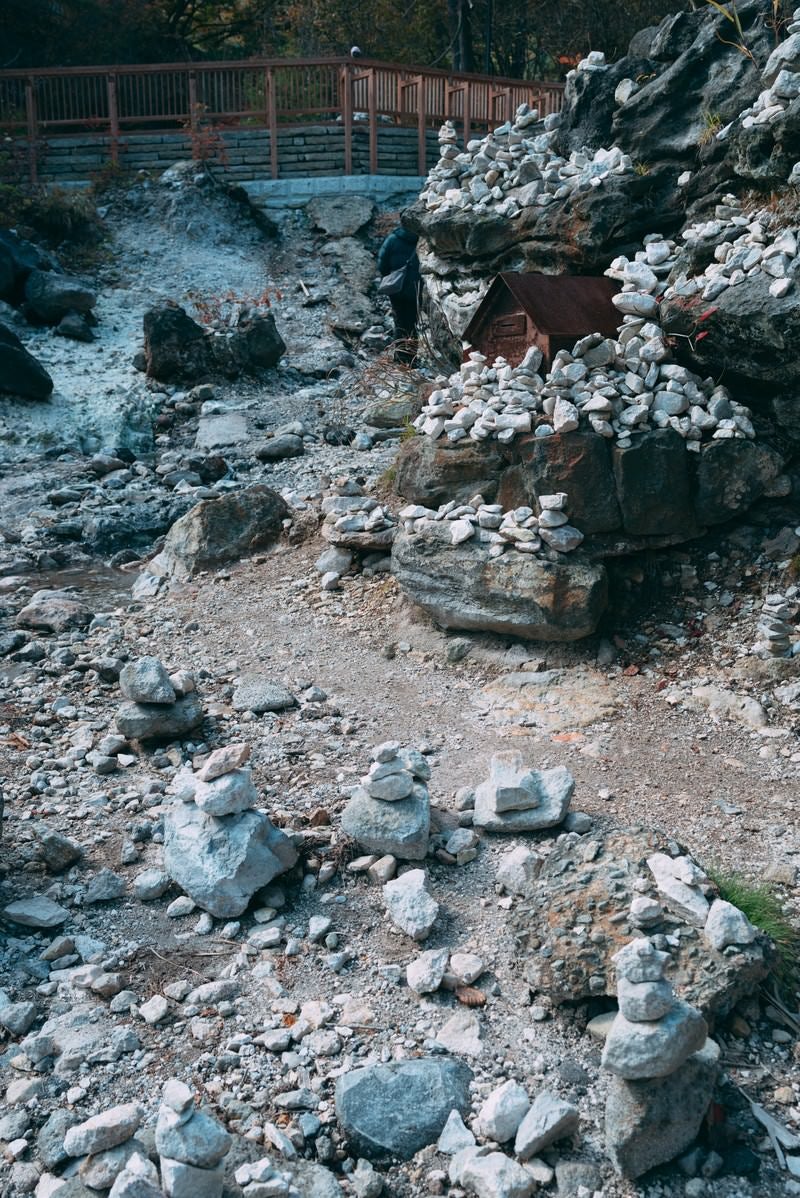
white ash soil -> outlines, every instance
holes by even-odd
[[[669,704],[664,696],[676,681],[709,681],[760,696],[774,687],[756,675],[743,683],[736,670],[739,651],[754,641],[760,597],[783,580],[765,572],[727,608],[706,591],[663,598],[650,617],[619,622],[625,644],[611,667],[596,667],[597,641],[566,648],[516,644],[500,638],[473,637],[473,653],[457,665],[444,658],[448,638],[412,613],[390,578],[344,578],[341,591],[322,596],[313,563],[324,542],[316,536],[203,579],[148,606],[118,607],[125,651],[160,655],[171,667],[197,670],[209,715],[207,742],[248,739],[265,806],[280,823],[309,830],[311,813],[324,808],[335,827],[345,802],[340,790],[364,773],[370,746],[386,739],[431,746],[433,805],[454,811],[453,792],[483,780],[492,751],[517,746],[537,768],[566,763],[577,779],[573,809],[590,813],[599,828],[634,823],[663,828],[705,864],[736,868],[758,879],[773,861],[798,864],[796,715],[784,707],[769,709],[774,737]],[[335,878],[314,890],[288,884],[288,927],[325,913],[355,961],[337,976],[322,963],[327,951],[304,940],[300,957],[272,957],[289,995],[299,1001],[353,994],[375,1011],[374,1028],[355,1029],[340,1055],[283,1072],[279,1058],[261,1050],[225,1048],[231,1036],[262,1031],[273,1001],[262,984],[242,974],[243,998],[209,1043],[197,1044],[176,1006],[173,1022],[155,1027],[134,1023],[148,1055],[79,1075],[87,1094],[75,1106],[80,1116],[144,1095],[152,1122],[159,1085],[170,1074],[184,1075],[214,1100],[229,1093],[274,1118],[273,1095],[326,1074],[321,1097],[330,1100],[336,1074],[372,1054],[418,1054],[458,1005],[448,993],[424,1001],[382,979],[377,967],[388,962],[404,965],[421,951],[386,922],[378,889],[345,872],[346,856]],[[473,1063],[482,1095],[510,1075],[535,1092],[545,1086],[577,1101],[583,1122],[574,1146],[559,1145],[547,1159],[592,1159],[602,1166],[607,1198],[684,1194],[685,1178],[674,1168],[636,1186],[613,1178],[602,1160],[603,1085],[597,1045],[583,1033],[586,1006],[535,1022],[504,906],[493,890],[499,855],[516,841],[486,835],[475,861],[461,868],[429,861],[430,889],[442,907],[427,947],[473,948],[486,959],[483,1056]],[[129,221],[115,226],[129,286],[100,299],[105,350],[53,343],[74,398],[87,402],[105,387],[114,392],[140,339],[141,313],[157,296],[182,299],[187,289],[251,291],[277,275],[251,258],[251,245],[220,248],[163,236]],[[53,882],[20,850],[34,839],[30,825],[41,817],[82,843],[88,852],[80,876],[106,865],[129,878],[160,859],[160,846],[148,843],[134,865],[120,866],[119,853],[146,778],[169,780],[172,767],[145,755],[123,778],[91,778],[77,800],[29,798],[8,806],[1,854],[9,896],[46,890]],[[133,945],[125,981],[142,1001],[174,979],[215,977],[237,951],[237,943],[191,933],[197,914],[176,922],[164,915],[173,892],[152,905],[131,899],[75,910],[71,926],[104,939],[115,952]],[[724,1027],[728,1075],[796,1131],[800,1128],[800,1072],[792,1045],[773,1044],[770,1020],[750,1010],[752,1038],[733,1041]],[[261,671],[297,691],[313,682],[329,694],[321,720],[301,719],[297,713],[246,721],[228,704],[234,676]],[[278,486],[366,466],[374,477],[384,460],[319,445],[312,456],[272,468]],[[722,1177],[706,1182],[708,1198],[766,1198],[795,1192],[765,1150],[759,1179]],[[430,1151],[389,1173],[386,1192],[399,1198],[427,1193],[426,1173],[447,1163]],[[525,668],[560,671],[523,710],[506,674]],[[16,710],[29,718],[25,669],[6,670],[1,724]],[[25,783],[29,750],[6,735],[1,768],[8,782]],[[266,422],[291,419],[291,385],[260,393]],[[725,579],[727,543],[718,539],[722,562],[708,558],[708,546],[688,551],[703,581]],[[49,701],[66,692],[86,707],[87,685],[66,682],[55,673],[45,684],[38,675],[33,690]],[[99,719],[111,720],[120,695],[116,686],[96,686],[90,706]],[[82,800],[102,791],[116,795],[101,816]],[[657,631],[661,620],[685,629],[685,645]],[[325,860],[325,827],[306,855]],[[101,591],[95,605],[103,611],[120,601]],[[753,1147],[762,1141],[750,1122],[742,1119]],[[789,1104],[773,1096],[788,1084],[794,1095]],[[782,891],[796,915],[796,889]],[[542,833],[530,842],[547,845],[554,838]],[[42,948],[49,938],[36,936],[27,943]]]

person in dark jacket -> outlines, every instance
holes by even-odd
[[[402,268],[407,267],[401,291],[389,296],[394,316],[396,349],[395,360],[411,364],[417,351],[415,339],[418,317],[420,282],[420,267],[416,249],[418,237],[399,225],[385,238],[378,255],[378,271],[383,278]]]

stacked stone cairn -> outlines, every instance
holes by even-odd
[[[486,211],[512,218],[531,206],[544,207],[555,201],[566,199],[574,193],[601,186],[608,177],[633,174],[633,162],[618,148],[574,151],[566,159],[554,147],[561,116],[553,113],[540,120],[538,110],[523,103],[517,110],[513,121],[508,121],[482,138],[469,141],[463,151],[459,148],[457,130],[450,120],[441,127],[439,135],[440,159],[430,172],[420,198],[429,210],[452,208]]]
[[[761,659],[778,658],[785,658],[792,655],[792,647],[796,638],[794,622],[797,616],[797,604],[779,593],[771,593],[766,596],[757,628],[758,639],[754,645],[752,652]]]
[[[568,522],[568,496],[562,492],[538,497],[539,515],[527,506],[504,512],[501,504],[486,504],[481,495],[473,496],[466,505],[450,501],[435,510],[414,504],[408,505],[398,513],[406,532],[424,535],[442,521],[450,524],[451,545],[455,546],[472,541],[489,545],[489,557],[498,558],[508,549],[546,557],[549,549],[561,554],[573,551],[583,542],[583,534]]]
[[[241,915],[256,892],[295,864],[298,854],[291,840],[273,825],[264,813],[254,810],[259,798],[248,768],[244,768],[250,752],[248,744],[232,744],[213,752],[197,773],[187,768],[178,775],[172,786],[176,796],[165,817],[164,840],[166,872],[197,905],[215,917],[228,919]]]
[[[371,751],[372,764],[351,797],[342,817],[342,829],[367,852],[388,855],[404,860],[419,861],[426,857],[429,845],[430,815],[430,797],[425,784],[431,777],[430,766],[423,755],[414,748],[402,748],[397,741],[381,743]]]
[[[229,1133],[211,1116],[195,1108],[192,1089],[177,1079],[171,1079],[165,1084],[156,1124],[155,1143],[159,1155],[162,1185],[167,1198],[221,1198],[224,1178],[224,1159],[231,1147],[232,1139]]]
[[[691,247],[698,250],[713,246],[713,259],[701,273],[692,276],[680,271],[663,292],[663,299],[700,297],[705,301],[713,301],[730,288],[736,287],[747,279],[762,276],[770,280],[769,291],[773,297],[780,298],[792,290],[794,277],[798,266],[798,234],[796,228],[777,225],[774,215],[767,211],[748,213],[743,210],[741,200],[729,193],[716,205],[714,218],[689,225],[680,236]]]
[[[347,476],[334,480],[330,493],[322,500],[321,510],[324,516],[323,535],[331,544],[358,549],[380,549],[391,543],[394,522],[390,512],[373,497],[366,494],[363,486]]]
[[[474,827],[496,832],[513,833],[536,831],[561,824],[567,813],[575,785],[574,778],[564,766],[539,771],[526,767],[522,753],[516,750],[494,753],[490,765],[490,777],[476,789],[473,822]]]
[[[120,674],[120,688],[125,699],[116,716],[117,729],[127,738],[138,740],[179,738],[203,723],[203,704],[195,690],[194,676],[186,670],[170,674],[162,663],[155,657],[145,656],[125,665]]]
[[[633,940],[616,954],[618,1013],[611,1026],[603,1049],[602,1066],[611,1073],[606,1110],[606,1147],[613,1164],[625,1176],[634,1178],[680,1154],[696,1137],[712,1097],[718,1069],[719,1048],[707,1038],[707,1025],[700,1011],[676,997],[664,971],[670,954],[658,951],[648,937]]]

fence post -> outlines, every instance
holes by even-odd
[[[119,160],[119,122],[117,100],[117,80],[116,75],[110,73],[107,77],[107,90],[111,145],[111,161],[117,167]]]
[[[420,176],[427,176],[427,149],[426,126],[426,106],[425,77],[419,74],[416,79],[417,84],[418,116],[418,169]]]
[[[27,79],[25,87],[28,155],[30,183],[35,186],[37,182],[37,151],[38,127],[36,107],[35,84],[34,78],[32,76]]]
[[[378,172],[378,144],[376,98],[376,78],[374,69],[370,67],[368,75],[368,106],[369,128],[369,173],[375,176]]]
[[[465,151],[470,138],[471,112],[471,83],[466,81],[463,91],[463,106],[462,110],[463,116],[463,142]]]
[[[197,81],[195,71],[189,73],[188,87],[189,95],[189,106],[190,110],[189,117],[190,128],[192,136],[196,134],[198,126],[199,110],[197,95]]]
[[[268,120],[270,140],[270,171],[272,179],[277,179],[279,171],[278,154],[278,129],[276,99],[276,90],[274,72],[273,67],[268,67],[266,71],[266,86],[268,113]]]
[[[351,75],[348,65],[343,65],[340,71],[340,91],[341,111],[344,136],[344,170],[346,176],[352,176],[353,170],[352,135],[353,131],[352,122],[353,118],[352,85]]]

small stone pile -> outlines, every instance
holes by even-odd
[[[671,426],[684,440],[687,448],[697,453],[705,439],[755,438],[749,410],[732,399],[727,389],[712,378],[702,379],[682,365],[671,362],[665,331],[657,322],[659,308],[657,298],[643,287],[663,288],[663,279],[637,255],[636,262],[617,257],[608,272],[629,281],[613,301],[624,315],[616,341],[592,333],[579,340],[571,351],[559,350],[545,380],[538,374],[541,352],[532,348],[516,368],[499,356],[490,367],[484,356],[475,350],[449,380],[441,379],[414,423],[416,430],[435,439],[443,435],[450,441],[495,439],[506,445],[522,434],[543,437],[585,429],[615,441],[620,448],[629,447],[635,434]],[[671,244],[658,237],[641,254],[672,253]]]
[[[561,114],[550,114],[540,121],[538,111],[524,104],[517,109],[515,117],[480,139],[470,140],[462,151],[459,147],[457,131],[452,121],[446,121],[439,133],[440,159],[430,172],[420,198],[429,210],[452,208],[492,212],[512,219],[527,207],[543,207],[582,191],[601,186],[609,177],[633,174],[633,162],[619,148],[573,151],[566,159],[553,148]]]
[[[155,1144],[158,1152],[163,1189],[168,1198],[221,1198],[224,1179],[224,1159],[231,1147],[232,1139],[229,1133],[211,1116],[195,1108],[193,1092],[190,1087],[176,1079],[170,1079],[164,1086],[155,1132]]]
[[[182,771],[173,785],[177,797],[166,812],[164,827],[164,862],[166,871],[194,902],[212,916],[227,919],[242,914],[255,893],[296,863],[298,854],[291,840],[271,823],[267,815],[253,809],[258,801],[258,793],[252,782],[250,769],[243,767],[249,756],[249,745],[228,745],[212,753],[196,774],[189,769]]]
[[[120,688],[125,699],[116,716],[117,728],[122,735],[133,740],[166,739],[180,738],[201,724],[204,716],[202,703],[196,692],[194,676],[190,672],[181,670],[171,674],[156,657],[144,656],[123,666],[119,676]]]
[[[757,627],[758,638],[753,647],[752,653],[763,659],[788,657],[792,655],[792,647],[796,638],[794,623],[797,617],[797,603],[789,600],[781,593],[771,593],[766,596]]]
[[[115,1198],[118,1198],[120,1187],[116,1179],[134,1155],[147,1156],[146,1147],[135,1137],[144,1117],[144,1109],[139,1103],[133,1102],[114,1107],[66,1129],[63,1142],[64,1157],[79,1158],[77,1171],[83,1184],[91,1189],[105,1189],[116,1186]]]
[[[292,1175],[290,1170],[279,1170],[268,1156],[255,1161],[243,1164],[236,1171],[234,1177],[246,1198],[281,1198],[298,1193],[292,1186]]]
[[[423,534],[436,524],[445,521],[450,523],[451,544],[455,546],[471,541],[489,545],[489,557],[498,558],[508,549],[545,556],[548,548],[560,553],[567,553],[577,549],[584,539],[583,534],[569,523],[567,514],[568,496],[562,492],[538,497],[539,515],[527,506],[504,512],[501,504],[486,504],[480,495],[473,497],[466,505],[450,501],[434,511],[421,505],[408,505],[399,512],[399,519],[403,520],[405,531],[414,534]]]
[[[793,102],[800,96],[800,9],[795,9],[791,21],[786,28],[788,36],[777,46],[768,59],[761,76],[764,87],[752,105],[741,112],[737,118],[716,133],[717,140],[725,140],[735,124],[740,122],[742,128],[748,129],[771,124],[780,119]]]
[[[719,1048],[707,1038],[707,1024],[698,1010],[676,997],[664,971],[670,954],[657,950],[647,937],[632,941],[615,955],[619,1011],[611,1026],[603,1049],[602,1066],[612,1074],[606,1108],[606,1148],[616,1168],[625,1176],[633,1178],[675,1157],[695,1139],[710,1102],[717,1075]]]
[[[716,207],[714,219],[693,223],[682,232],[681,237],[690,247],[699,249],[714,244],[713,259],[698,275],[677,274],[663,292],[663,299],[700,297],[706,301],[713,301],[728,290],[753,277],[764,276],[770,279],[769,292],[775,298],[781,298],[792,290],[798,263],[798,234],[795,228],[785,227],[770,228],[775,219],[768,212],[744,213],[740,199],[728,193]]]
[[[343,549],[359,551],[364,553],[386,551],[391,545],[395,530],[395,524],[390,512],[373,497],[366,494],[363,486],[350,478],[342,477],[334,480],[330,493],[322,500],[321,510],[324,516],[323,537],[332,545]]]
[[[491,831],[514,833],[539,830],[556,826],[565,818],[575,786],[574,778],[564,766],[540,771],[526,768],[521,751],[511,750],[494,754],[491,760],[489,778],[476,789],[473,826]]]
[[[424,859],[428,851],[430,823],[430,798],[425,784],[431,777],[430,767],[422,753],[412,748],[402,748],[397,741],[381,743],[371,751],[372,765],[353,794],[342,816],[342,829],[365,850],[406,860],[418,861]]]

